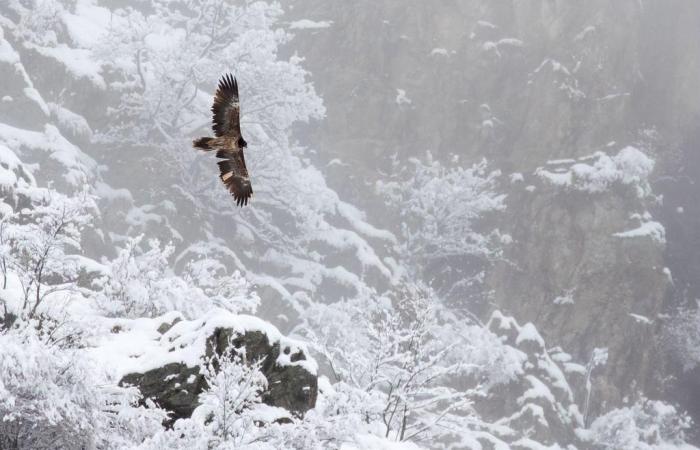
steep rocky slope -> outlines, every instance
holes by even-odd
[[[389,227],[396,226],[365,194],[390,166],[392,154],[421,156],[427,149],[447,162],[455,153],[466,165],[487,157],[492,167],[503,170],[508,207],[494,226],[514,237],[502,261],[487,271],[486,283],[493,293],[490,301],[522,320],[533,321],[549,340],[560,343],[580,361],[588,361],[596,348],[609,348],[610,362],[594,383],[593,408],[600,413],[641,391],[653,396],[667,396],[684,386],[672,386],[667,376],[676,373],[662,345],[664,322],[675,306],[697,297],[697,247],[693,224],[698,223],[692,186],[697,178],[697,124],[700,117],[700,79],[700,4],[692,1],[558,1],[370,2],[297,0],[291,16],[329,22],[331,26],[299,29],[294,49],[303,55],[328,109],[326,122],[304,133],[327,161],[337,158],[359,169],[349,178],[337,164],[336,188],[376,213],[373,218]],[[656,161],[649,179],[651,190],[640,196],[614,181],[601,193],[549,182],[541,172],[553,166],[552,173],[565,173],[575,161],[555,161],[588,157],[600,151],[612,157],[629,145]],[[667,226],[658,233],[624,233],[657,221]],[[682,399],[686,408],[693,408],[697,389]]]

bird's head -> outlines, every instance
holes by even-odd
[[[247,142],[241,137],[240,136],[237,143],[239,148],[243,148],[247,147]]]

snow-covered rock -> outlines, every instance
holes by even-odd
[[[138,386],[145,400],[150,399],[172,413],[171,420],[189,417],[198,405],[199,397],[205,388],[204,375],[200,368],[204,359],[233,352],[244,354],[244,360],[250,363],[262,361],[261,371],[267,379],[267,389],[263,394],[263,401],[271,406],[281,407],[295,414],[302,414],[315,406],[317,391],[317,366],[302,343],[285,337],[272,325],[253,316],[235,315],[222,310],[216,310],[197,320],[184,320],[179,313],[170,313],[158,318],[129,320],[119,319],[107,320],[102,326],[111,326],[111,332],[99,339],[92,352],[97,360],[103,359],[121,379],[120,384]]]

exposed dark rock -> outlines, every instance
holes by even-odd
[[[144,399],[152,399],[157,404],[171,413],[170,417],[173,422],[181,418],[190,417],[197,405],[199,395],[205,387],[204,378],[200,375],[198,366],[191,368],[181,363],[171,363],[142,374],[138,373],[128,374],[121,380],[120,384],[137,386],[140,390]]]
[[[176,324],[182,320],[180,317],[176,317],[172,322],[165,322],[158,327],[157,330],[160,334],[164,334],[168,331]]]
[[[229,328],[217,328],[207,340],[205,356],[221,355],[230,350],[228,342],[232,343],[237,350],[245,349],[245,361],[249,363],[262,360],[261,370],[268,380],[268,388],[263,394],[263,402],[269,405],[284,408],[296,415],[301,415],[315,406],[318,388],[316,375],[297,365],[279,365],[277,361],[281,351],[288,354],[292,351],[287,347],[281,350],[279,341],[271,344],[267,335],[260,331],[250,331],[240,334]],[[182,363],[171,363],[144,373],[132,373],[123,377],[120,384],[138,386],[145,400],[150,399],[171,413],[169,424],[178,419],[189,417],[198,405],[198,397],[207,387],[199,366],[189,367]],[[305,360],[306,356],[299,350],[290,356],[290,362]],[[169,323],[165,323],[158,328],[158,332],[165,333],[180,320]]]
[[[17,317],[15,314],[7,312],[1,319],[0,317],[0,329],[10,329],[16,321]]]
[[[270,344],[268,338],[265,334],[259,331],[248,332],[242,335],[232,336],[234,330],[221,328],[216,330],[207,343],[207,355],[211,356],[214,352],[219,355],[223,354],[226,350],[227,344],[230,340],[236,348],[245,348],[246,360],[250,362],[262,359],[262,365],[261,370],[268,380],[268,389],[263,395],[264,402],[270,405],[284,408],[292,412],[302,414],[315,406],[317,394],[317,377],[299,366],[280,366],[276,362],[280,354],[280,343]],[[307,359],[300,350],[290,356],[291,362]],[[281,350],[286,354],[290,353],[290,348],[286,347]]]

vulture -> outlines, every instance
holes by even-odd
[[[248,146],[241,133],[240,124],[240,111],[237,79],[230,74],[226,74],[220,79],[211,110],[213,114],[212,121],[212,127],[215,137],[201,137],[193,141],[194,148],[207,152],[216,151],[216,157],[221,159],[218,163],[220,173],[219,177],[229,192],[234,198],[237,205],[242,207],[247,204],[253,192],[245,162],[244,149]]]

